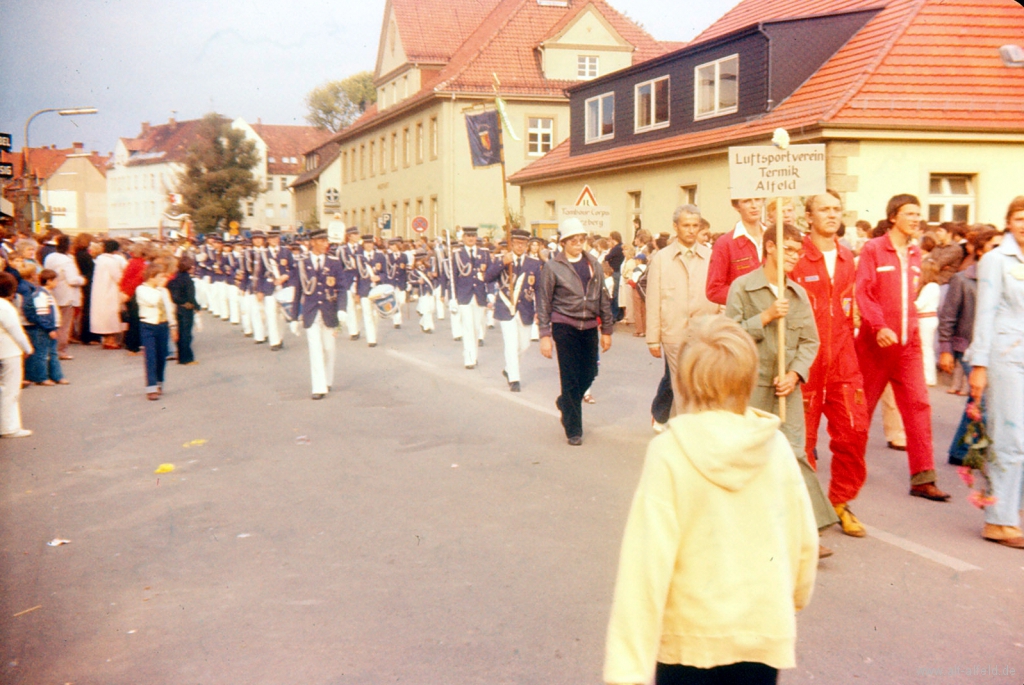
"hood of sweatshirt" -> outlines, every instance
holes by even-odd
[[[700,473],[711,482],[725,490],[739,491],[764,468],[771,453],[770,447],[781,423],[777,416],[749,407],[743,415],[723,410],[708,411],[677,416],[669,422],[669,428],[683,453]]]

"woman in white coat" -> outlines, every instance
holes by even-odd
[[[96,257],[91,296],[91,308],[90,329],[92,333],[103,336],[103,349],[118,349],[116,337],[123,330],[120,315],[122,304],[119,284],[127,263],[123,256],[116,254],[121,247],[116,240],[107,239],[104,243],[104,253]]]
[[[10,300],[14,296],[17,286],[17,280],[9,273],[0,272],[0,437],[9,438],[29,437],[33,432],[22,428],[19,402],[23,373],[23,356],[32,354],[33,348],[22,327],[18,310]],[[0,256],[0,267],[4,261]]]

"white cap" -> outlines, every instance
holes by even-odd
[[[559,232],[559,242],[563,241],[570,237],[577,235],[586,235],[587,233],[583,226],[582,222],[576,218],[569,218],[561,221]]]

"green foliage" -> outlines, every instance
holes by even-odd
[[[306,119],[310,124],[319,128],[336,132],[349,125],[358,118],[367,107],[375,103],[376,95],[372,72],[364,71],[341,80],[330,81],[312,90],[306,97],[307,114]]]
[[[312,209],[307,212],[307,219],[302,223],[307,233],[320,230],[320,226],[319,217],[316,209]]]
[[[242,131],[231,128],[230,121],[212,112],[203,118],[197,139],[188,148],[185,160],[185,170],[178,177],[179,191],[182,195],[182,202],[175,210],[189,214],[199,232],[204,233],[227,228],[232,221],[242,222],[242,200],[255,198],[262,190],[252,170],[260,163],[254,142],[245,138]]]

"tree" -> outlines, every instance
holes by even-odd
[[[242,131],[232,128],[228,120],[215,113],[210,113],[204,117],[199,126],[198,137],[186,150],[185,169],[178,177],[178,187],[182,197],[182,203],[174,208],[179,213],[188,213],[198,232],[205,233],[228,227],[233,220],[241,223],[242,215],[241,201],[254,198],[262,191],[252,171],[260,161],[254,142],[245,138]]]
[[[330,81],[312,90],[306,97],[307,114],[306,120],[315,127],[336,132],[349,125],[359,117],[365,109],[376,101],[376,89],[374,85],[372,72],[364,71],[341,80]]]

